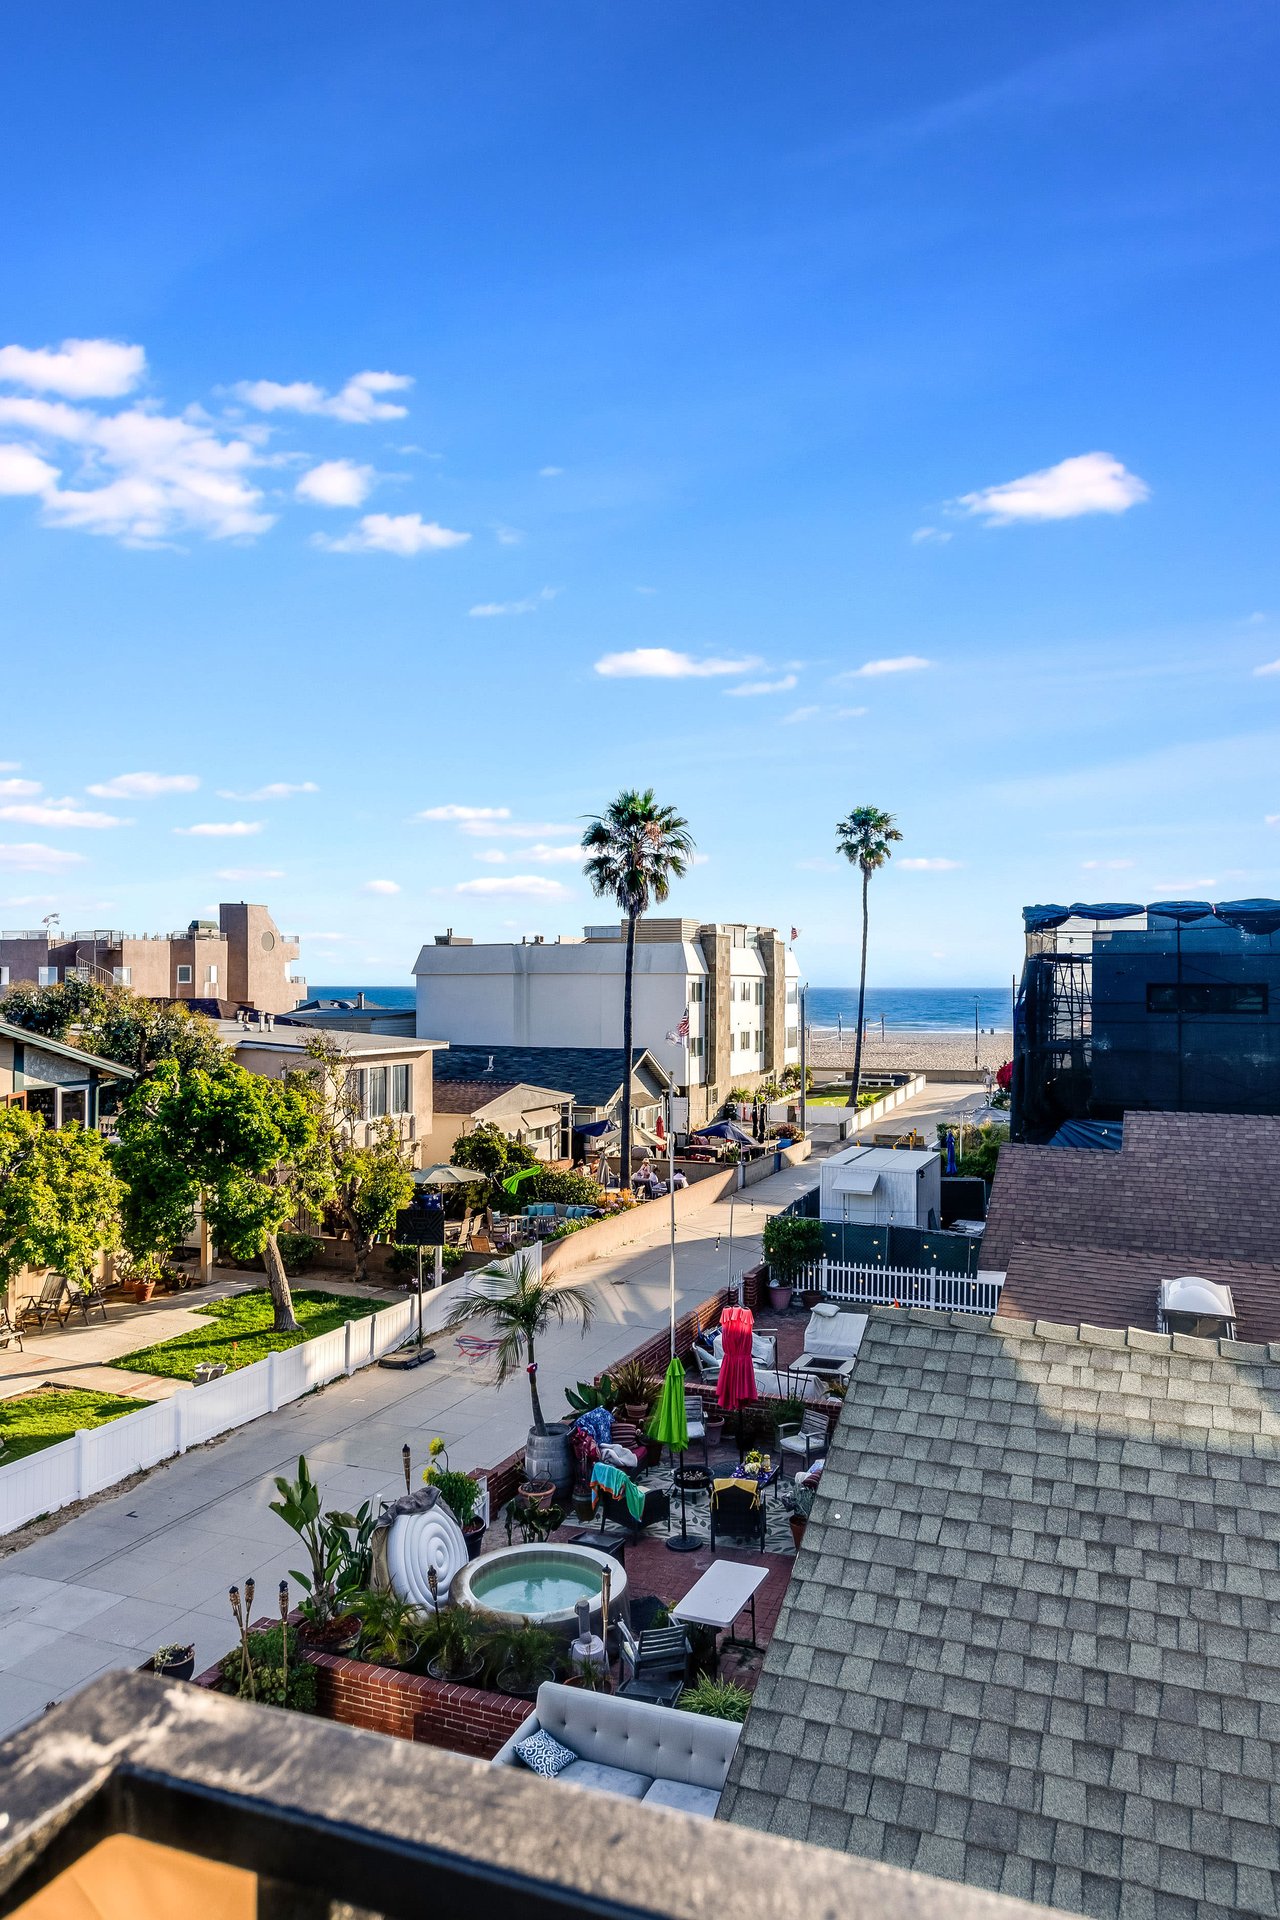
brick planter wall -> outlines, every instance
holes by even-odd
[[[306,1657],[317,1670],[317,1710],[321,1716],[335,1721],[485,1759],[492,1758],[533,1709],[531,1703],[466,1685],[446,1683],[356,1660],[309,1652]]]

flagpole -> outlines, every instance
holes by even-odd
[[[673,1111],[673,1099],[669,1088],[667,1098],[668,1172],[670,1223],[669,1280],[670,1316],[670,1356],[674,1360],[676,1356],[676,1220],[674,1179],[675,1165]]]

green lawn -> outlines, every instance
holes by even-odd
[[[77,1389],[48,1388],[37,1392],[0,1401],[0,1434],[5,1442],[0,1464],[7,1464],[72,1436],[77,1430],[94,1428],[148,1404],[142,1399]]]
[[[196,1367],[206,1362],[225,1362],[232,1371],[266,1357],[270,1352],[284,1350],[335,1329],[348,1319],[364,1317],[378,1311],[386,1303],[368,1298],[292,1289],[294,1312],[303,1330],[295,1334],[272,1332],[273,1311],[269,1291],[263,1287],[208,1304],[196,1310],[214,1323],[207,1329],[198,1329],[123,1356],[110,1364],[123,1369],[177,1379],[193,1380]]]
[[[846,1094],[811,1094],[808,1095],[808,1105],[845,1107],[848,1103]],[[859,1109],[872,1103],[896,1089],[891,1087],[875,1087],[861,1090],[858,1102]]]

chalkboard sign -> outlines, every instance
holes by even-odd
[[[443,1210],[439,1205],[431,1206],[414,1205],[398,1212],[395,1231],[395,1241],[402,1245],[441,1246],[445,1245],[445,1218]]]

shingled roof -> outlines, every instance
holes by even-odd
[[[1280,1471],[1280,1348],[1139,1332],[881,1311],[872,1314],[814,1508],[721,1805],[723,1818],[1091,1915],[1213,1920],[1242,1911],[1274,1915],[1280,1903]]]
[[[436,1085],[455,1080],[471,1081],[490,1078],[568,1090],[580,1107],[606,1108],[621,1092],[621,1049],[612,1048],[450,1045],[447,1051],[436,1054],[433,1065]],[[668,1086],[668,1078],[647,1048],[633,1048],[633,1099],[653,1100]]]

